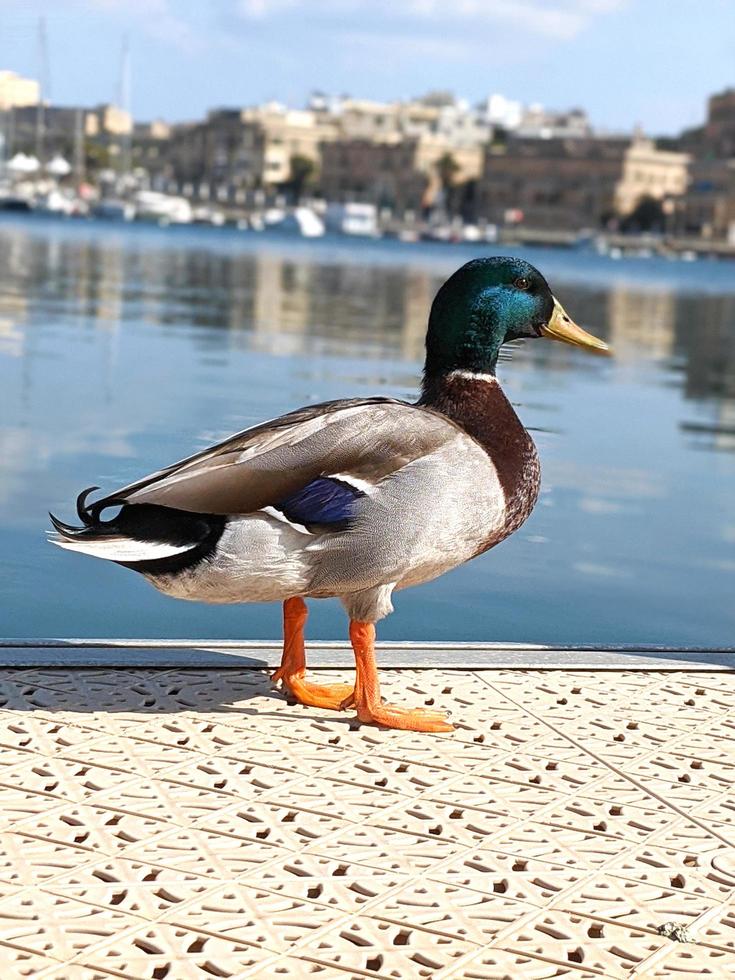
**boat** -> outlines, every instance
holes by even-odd
[[[0,193],[0,211],[28,213],[32,210],[32,205],[30,199],[17,194],[7,193]]]
[[[298,206],[289,211],[279,208],[268,209],[263,215],[264,227],[270,230],[276,230],[280,232],[295,233],[307,238],[320,237],[325,234],[325,225],[319,215],[311,208],[304,206]],[[252,216],[251,221],[252,227],[258,230]]]
[[[376,206],[370,203],[349,202],[345,203],[330,203],[327,207],[325,214],[325,225],[328,230],[347,235],[370,237],[379,237],[378,215]]]
[[[317,213],[312,208],[300,206],[294,210],[293,215],[302,236],[307,237],[322,237],[325,233],[325,224]]]
[[[139,191],[134,198],[135,210],[135,216],[137,220],[152,221],[162,225],[191,223],[193,216],[192,208],[190,204],[184,197],[166,194],[154,191]]]
[[[224,225],[226,221],[225,213],[216,209],[204,205],[193,208],[192,215],[192,223],[220,227]]]
[[[57,188],[54,188],[45,193],[38,195],[33,202],[33,210],[41,214],[56,216],[68,216],[79,214],[81,210],[81,203],[73,195],[65,193]]]

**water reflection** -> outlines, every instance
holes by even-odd
[[[446,273],[411,265],[387,267],[343,261],[343,254],[326,261],[317,249],[297,256],[274,249],[272,238],[265,250],[211,251],[194,240],[163,242],[157,232],[153,241],[138,232],[92,227],[88,235],[44,234],[40,223],[24,225],[1,223],[0,230],[4,260],[0,273],[0,342],[19,355],[22,351],[22,324],[38,316],[74,318],[114,329],[127,320],[160,325],[181,324],[243,332],[233,343],[277,348],[283,335],[293,338],[289,349],[306,354],[316,340],[373,348],[378,355],[393,354],[408,360],[421,359],[428,308]],[[652,289],[615,284],[607,289],[585,286],[584,270],[577,270],[568,281],[556,279],[578,320],[603,333],[614,346],[619,359],[639,361],[642,355],[663,361],[673,357],[672,369],[683,374],[685,395],[696,400],[735,399],[735,283],[728,294],[679,292],[674,283]],[[731,268],[701,262],[703,279],[716,270],[726,289]],[[550,356],[546,359],[552,370],[565,370],[572,360]],[[464,257],[458,248],[446,264],[447,270],[461,263]]]
[[[11,634],[273,635],[278,614],[251,606],[247,612],[172,605],[117,569],[49,553],[39,534],[49,507],[65,510],[73,493],[87,483],[118,484],[247,424],[309,400],[384,391],[411,397],[417,385],[430,300],[447,274],[472,255],[461,248],[290,242],[223,231],[178,231],[17,221],[0,223],[0,373],[5,401],[0,432],[0,542],[11,559],[0,579],[0,598]],[[540,444],[546,490],[531,522],[496,554],[404,598],[383,635],[461,639],[729,642],[733,619],[726,597],[732,586],[735,466],[735,293],[726,264],[699,263],[698,275],[663,263],[611,264],[594,256],[529,252],[578,321],[613,344],[617,355],[612,364],[551,343],[526,344],[513,352],[513,365],[500,365],[504,384]],[[316,617],[315,633],[338,636],[344,631],[340,613],[327,605]],[[691,569],[698,568],[699,605],[686,617],[681,597],[691,596]]]

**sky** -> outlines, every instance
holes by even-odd
[[[0,0],[0,67],[38,78],[42,72],[37,30],[41,15],[46,19],[49,95],[54,104],[89,104],[119,100],[122,40],[129,37],[131,89],[130,106],[137,120],[162,118],[173,121],[201,118],[210,107],[246,105],[272,99],[300,107],[313,89],[374,99],[407,98],[442,88],[474,102],[493,92],[551,108],[586,107],[596,127],[626,131],[638,124],[654,135],[673,134],[704,119],[707,95],[735,84],[735,0]]]

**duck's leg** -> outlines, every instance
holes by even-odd
[[[374,651],[375,637],[375,627],[373,623],[350,620],[350,637],[356,661],[356,680],[353,696],[345,701],[345,707],[354,704],[360,722],[372,722],[391,728],[425,732],[445,732],[455,730],[443,713],[421,709],[407,709],[382,702]]]
[[[343,701],[351,695],[352,687],[347,684],[319,685],[305,682],[306,666],[304,643],[304,628],[308,615],[308,609],[303,599],[298,596],[283,601],[284,642],[282,661],[278,670],[272,675],[271,680],[275,683],[281,682],[295,700],[303,704],[316,707],[339,709]]]

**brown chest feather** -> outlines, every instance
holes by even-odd
[[[540,488],[540,465],[535,445],[496,380],[476,378],[455,374],[442,379],[427,393],[430,406],[450,418],[481,444],[495,466],[506,499],[506,516],[503,528],[491,536],[479,551],[483,551],[498,543],[519,528],[529,516],[537,500]]]

